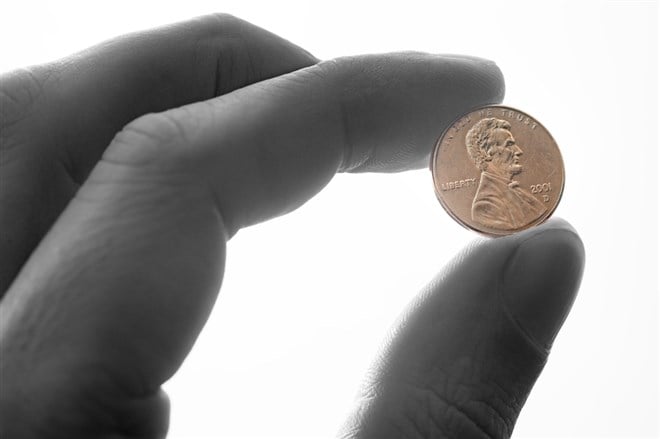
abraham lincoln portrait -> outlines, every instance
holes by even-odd
[[[523,152],[511,132],[511,124],[505,120],[494,118],[486,118],[478,121],[466,134],[466,145],[468,154],[481,173],[479,185],[473,201],[471,210],[472,220],[491,229],[503,230],[513,230],[531,223],[543,215],[548,209],[530,193],[520,187],[519,183],[512,178],[524,171],[519,159]]]

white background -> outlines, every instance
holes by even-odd
[[[582,235],[587,250],[587,264],[581,291],[546,367],[520,417],[514,438],[658,437],[658,221],[657,2],[645,1],[579,2],[575,1],[351,2],[160,1],[156,2],[1,2],[0,71],[52,60],[116,35],[181,20],[208,12],[229,12],[292,40],[321,58],[364,53],[403,50],[471,54],[496,60],[508,81],[505,102],[538,118],[552,132],[564,154],[567,176],[565,194],[556,214],[569,220]],[[342,420],[365,370],[391,322],[411,298],[457,251],[476,236],[454,223],[436,202],[428,170],[398,175],[340,175],[312,201],[290,215],[240,232],[229,244],[225,282],[215,310],[185,365],[165,387],[172,399],[171,438],[331,437]]]

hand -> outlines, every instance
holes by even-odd
[[[294,210],[317,192],[338,172],[393,172],[424,167],[436,138],[454,118],[472,107],[501,101],[504,88],[501,74],[493,63],[474,58],[407,53],[353,57],[318,63],[309,53],[271,34],[230,16],[215,15],[106,43],[61,62],[11,73],[2,78],[1,88],[0,291],[7,292],[0,305],[0,353],[3,364],[3,387],[0,397],[0,436],[18,438],[165,437],[168,421],[168,399],[159,387],[179,368],[207,318],[220,287],[227,240],[242,228]],[[340,437],[348,438],[508,437],[577,291],[583,264],[583,247],[575,232],[564,222],[554,221],[526,232],[473,245],[428,286],[397,327]]]

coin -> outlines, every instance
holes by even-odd
[[[563,161],[557,144],[546,128],[534,118],[519,110],[504,106],[484,106],[476,109],[458,118],[442,135],[436,145],[431,161],[431,168],[436,196],[449,215],[466,228],[491,236],[508,235],[537,225],[549,218],[556,208],[563,192],[565,176]]]

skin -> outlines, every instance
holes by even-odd
[[[167,432],[169,405],[160,387],[180,367],[210,313],[222,281],[226,242],[240,229],[289,212],[317,193],[338,172],[396,172],[425,167],[435,139],[457,116],[476,106],[500,102],[505,92],[501,73],[494,63],[476,58],[409,53],[370,55],[320,62],[301,48],[229,15],[213,15],[108,42],[62,61],[6,74],[0,84],[1,134],[0,241],[0,352],[3,388],[0,394],[0,436],[28,438],[162,438]],[[517,416],[546,360],[551,345],[572,304],[580,282],[585,252],[577,233],[564,221],[556,220],[518,235],[474,242],[437,276],[403,315],[365,383],[352,415],[337,435],[342,438],[505,438],[511,435]]]

